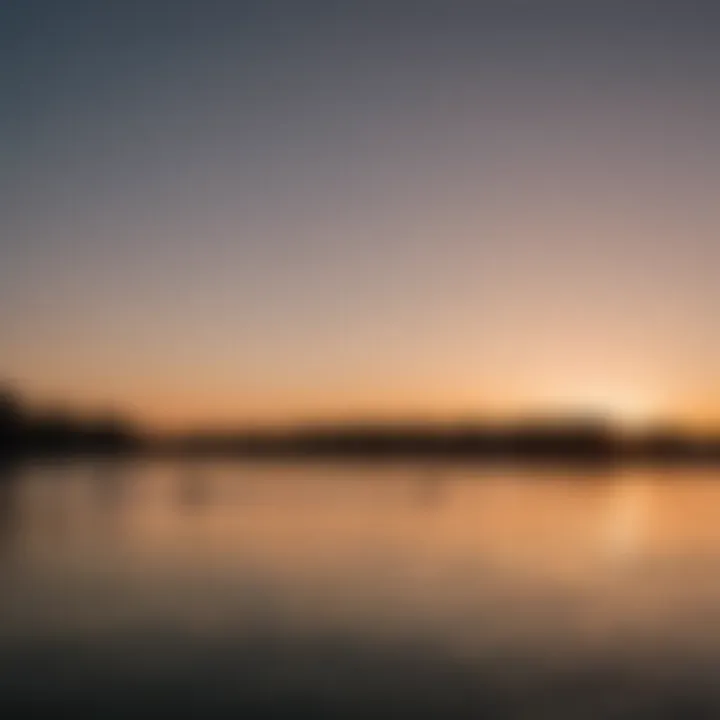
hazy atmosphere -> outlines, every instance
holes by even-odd
[[[658,416],[703,423],[720,421],[720,336],[716,331],[720,164],[720,7],[713,1],[493,2],[290,2],[95,2],[44,0],[3,4],[0,13],[0,156],[0,314],[3,376],[39,399],[69,399],[79,406],[119,408],[154,428],[327,417],[452,417],[557,408],[602,410],[632,422]]]

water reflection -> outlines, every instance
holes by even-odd
[[[668,707],[720,711],[704,672],[720,661],[720,481],[711,471],[539,476],[536,472],[462,467],[300,465],[267,463],[181,466],[161,462],[108,466],[3,468],[0,484],[0,545],[3,567],[13,566],[13,579],[0,595],[0,671],[15,682],[66,693],[79,708],[87,691],[127,694],[134,688],[156,684],[203,697],[206,710],[218,702],[249,712],[249,697],[267,712],[294,718],[292,700],[315,698],[315,710],[350,718],[354,707],[376,716],[388,701],[417,715],[444,707],[447,717],[462,716],[463,701],[471,718],[495,703],[500,717],[534,717],[531,708],[543,708],[548,717],[658,717],[659,697]],[[20,672],[17,657],[32,658],[34,665]],[[62,681],[52,674],[59,662],[65,669]],[[0,707],[14,695],[0,692]]]
[[[118,514],[121,510],[123,503],[128,499],[128,495],[131,484],[131,476],[132,468],[121,462],[109,462],[105,461],[97,464],[93,469],[90,485],[93,493],[98,512],[108,517]]]
[[[438,510],[444,501],[447,478],[445,471],[440,467],[431,467],[421,471],[417,479],[413,481],[414,492],[417,503],[419,507],[428,509],[429,511]]]
[[[639,472],[617,483],[609,498],[609,507],[607,524],[604,530],[608,554],[619,561],[629,562],[641,556],[648,538],[648,524],[650,519],[652,496],[652,481]]]
[[[192,511],[198,511],[203,507],[209,505],[212,501],[212,487],[211,489],[212,477],[207,473],[203,473],[202,470],[192,468],[181,471],[180,475],[177,480],[177,501],[180,508]]]
[[[10,552],[19,517],[19,511],[16,505],[16,484],[18,480],[18,467],[10,461],[0,461],[0,558]]]

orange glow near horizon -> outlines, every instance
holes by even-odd
[[[526,417],[589,417],[606,418],[625,431],[634,432],[657,425],[672,425],[692,431],[709,432],[720,430],[720,416],[708,410],[679,409],[673,413],[659,407],[641,403],[634,398],[582,398],[574,395],[557,402],[512,403],[488,402],[483,404],[454,402],[451,397],[443,404],[423,404],[419,397],[411,404],[387,395],[374,402],[370,397],[363,402],[349,402],[341,397],[317,398],[316,402],[282,403],[247,402],[246,398],[228,395],[224,398],[178,395],[150,398],[147,404],[118,402],[99,405],[90,401],[76,404],[66,402],[65,407],[91,411],[111,410],[128,416],[150,430],[162,431],[177,431],[207,428],[220,430],[251,426],[278,427],[307,423],[331,423],[374,422],[396,424],[512,421]]]
[[[708,48],[707,23],[692,9],[633,10],[634,3],[596,3],[599,15],[552,13],[531,3],[461,3],[410,19],[350,12],[320,13],[289,2],[287,8],[227,23],[210,13],[205,22],[145,28],[132,59],[113,13],[103,23],[71,11],[53,45],[41,33],[4,64],[18,76],[4,88],[9,117],[1,171],[7,188],[0,237],[0,375],[37,400],[94,408],[114,408],[156,428],[366,417],[447,419],[549,412],[597,411],[632,427],[659,420],[705,426],[720,424],[719,211],[716,188],[720,186],[720,98],[714,65],[696,47]],[[127,26],[140,30],[141,16],[130,13]]]
[[[109,410],[127,415],[149,429],[169,431],[206,427],[219,429],[250,425],[277,426],[307,422],[332,422],[373,421],[394,423],[433,422],[493,421],[543,415],[607,417],[622,428],[631,431],[655,424],[674,424],[694,430],[709,431],[720,429],[720,415],[709,396],[695,401],[652,392],[648,384],[642,387],[614,382],[600,383],[596,376],[585,386],[575,378],[533,387],[531,381],[476,385],[467,377],[467,388],[458,372],[436,377],[434,383],[411,379],[370,383],[360,378],[344,387],[336,381],[302,388],[288,387],[283,391],[268,385],[240,384],[216,375],[211,383],[206,376],[189,377],[185,383],[168,369],[163,382],[126,378],[116,388],[98,378],[94,383],[81,381],[47,384],[16,381],[14,385],[22,395],[28,387],[28,401],[37,406],[56,404],[89,412]]]

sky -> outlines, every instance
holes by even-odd
[[[156,427],[325,417],[461,417],[569,408],[598,409],[632,420],[660,416],[691,422],[720,421],[720,282],[720,202],[720,7],[715,0],[497,0],[469,2],[418,0],[112,1],[0,1],[0,374],[34,397],[126,410]]]

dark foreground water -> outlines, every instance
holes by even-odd
[[[34,712],[72,717],[425,718],[587,719],[600,718],[720,718],[720,474],[695,471],[630,471],[596,475],[409,465],[286,464],[137,462],[36,465],[4,471],[0,489],[0,718],[24,718]]]

